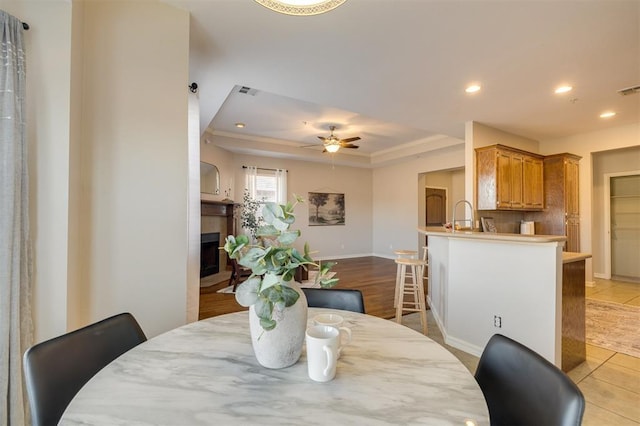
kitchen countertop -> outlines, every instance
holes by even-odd
[[[535,243],[558,242],[562,242],[566,241],[566,236],[550,235],[529,235],[517,234],[481,232],[465,230],[452,231],[442,227],[429,227],[421,226],[417,228],[418,232],[426,235],[443,236],[454,238],[462,238],[488,240]]]
[[[563,252],[562,254],[562,258],[563,264],[575,262],[587,259],[592,257],[592,255],[587,253],[571,252]]]

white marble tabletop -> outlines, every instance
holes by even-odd
[[[153,338],[124,354],[93,377],[72,401],[62,418],[61,425],[356,425],[421,424],[442,425],[489,424],[488,410],[481,391],[471,374],[450,352],[422,334],[391,321],[352,312],[309,308],[309,319],[322,312],[337,312],[345,317],[345,325],[353,330],[353,342],[342,351],[334,381],[319,384],[308,377],[305,352],[296,365],[280,370],[267,369],[258,364],[252,350],[246,311],[212,318],[189,324]]]

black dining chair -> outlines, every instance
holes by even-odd
[[[232,270],[228,286],[233,285],[233,292],[235,292],[239,284],[247,279],[252,273],[251,269],[246,268],[239,265],[236,259],[229,258],[229,262],[232,266]]]
[[[585,406],[584,396],[579,389],[561,370],[541,356],[527,347],[503,335],[496,334],[491,337],[480,358],[475,377],[486,399],[489,411],[491,425],[529,425],[533,426],[546,425],[580,425],[583,417]]]
[[[122,354],[146,340],[146,336],[133,316],[129,313],[122,313],[30,347],[24,354],[23,361],[26,387],[34,426],[57,424],[66,408],[78,391],[101,369]]]
[[[327,308],[345,310],[361,313],[365,313],[364,300],[360,290],[350,289],[333,289],[311,288],[301,288],[307,299],[308,307]]]

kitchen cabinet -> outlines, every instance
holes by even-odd
[[[545,210],[536,217],[539,229],[537,232],[548,235],[564,235],[568,238],[563,250],[571,252],[580,252],[580,224],[579,201],[579,162],[581,157],[573,154],[563,153],[544,157],[544,180]]]
[[[532,156],[528,156],[524,158],[523,165],[523,200],[525,209],[542,209],[544,206],[544,191],[543,168],[543,160]]]
[[[543,176],[543,164],[541,156],[501,145],[493,145],[476,149],[476,176],[477,180],[476,205],[478,210],[541,210],[543,206],[544,195]]]

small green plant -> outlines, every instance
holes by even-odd
[[[300,230],[290,230],[290,226],[295,222],[294,207],[304,201],[301,197],[295,196],[295,202],[282,205],[270,202],[265,204],[262,211],[264,224],[256,230],[257,244],[251,244],[248,235],[227,236],[224,248],[231,258],[236,259],[240,265],[251,269],[252,275],[236,288],[236,299],[241,306],[254,306],[262,327],[266,332],[276,327],[279,313],[286,307],[293,306],[300,296],[290,285],[298,267],[316,266],[319,270],[315,281],[323,288],[332,287],[338,282],[338,278],[327,278],[328,273],[335,263],[329,262],[318,264],[311,258],[308,244],[304,244],[304,253],[301,253],[292,245],[300,235]]]
[[[250,232],[253,239],[256,239],[258,229],[265,224],[262,217],[258,216],[258,212],[262,204],[250,196],[248,189],[244,189],[242,209],[240,217],[241,221],[241,225],[243,229],[248,229]]]

